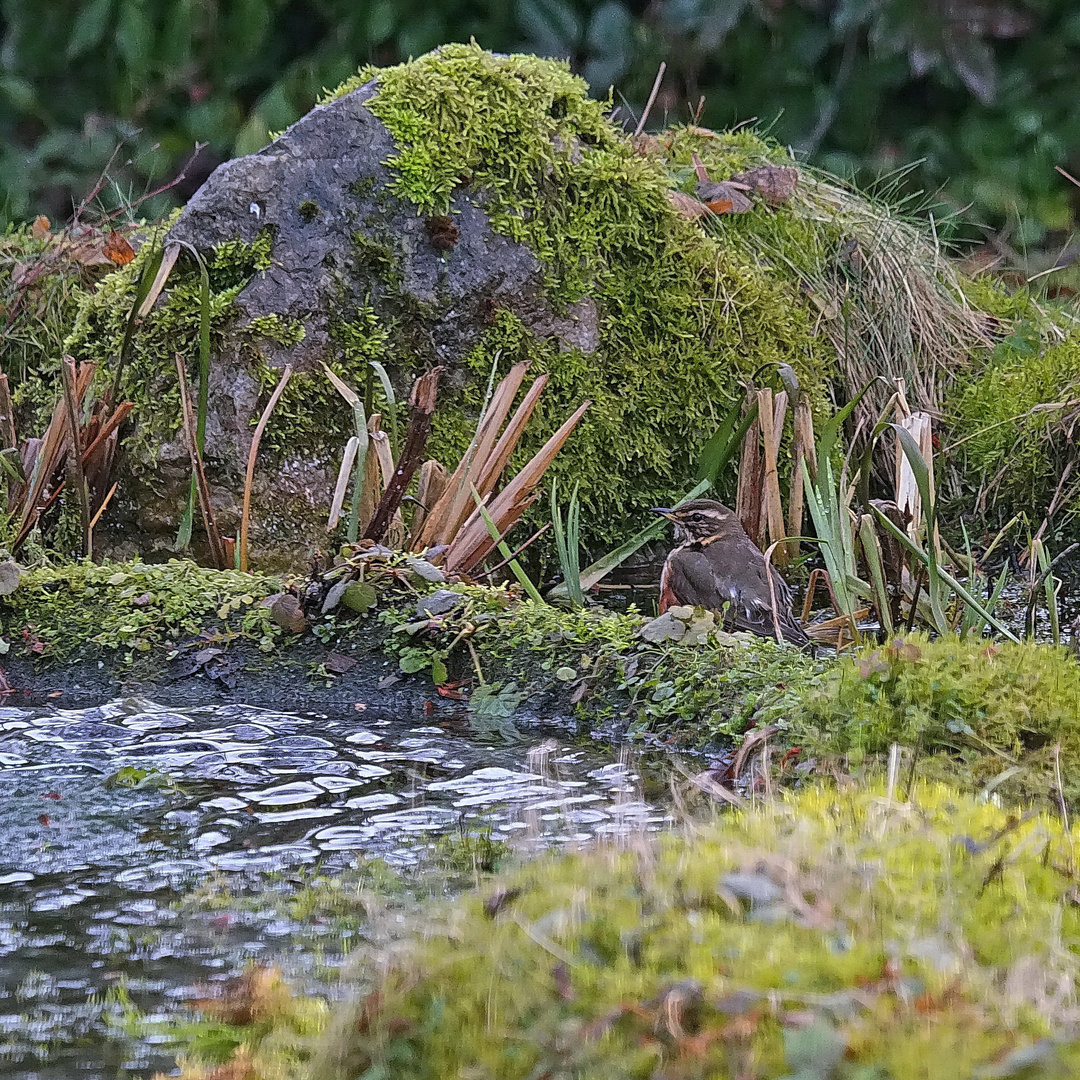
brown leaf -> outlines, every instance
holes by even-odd
[[[460,688],[463,684],[460,682],[447,682],[436,687],[437,692],[440,696],[451,700],[462,701],[467,700],[467,698]]]
[[[103,249],[105,256],[112,262],[122,266],[132,262],[135,256],[135,252],[128,240],[119,232],[111,231],[106,238]]]
[[[744,213],[750,210],[753,204],[736,184],[731,182],[717,182],[707,180],[699,181],[695,187],[695,192],[711,211],[718,214],[733,213]]]
[[[704,203],[694,197],[678,191],[668,191],[667,195],[676,210],[683,216],[692,220],[705,214],[708,209]]]
[[[797,188],[799,176],[798,170],[794,167],[766,165],[732,177],[731,182],[745,185],[750,191],[760,195],[769,206],[779,206],[791,199]]]
[[[326,670],[334,674],[343,674],[347,672],[357,665],[357,660],[338,652],[331,652],[323,663]]]
[[[34,221],[31,228],[31,234],[34,239],[43,239],[50,233],[51,225],[49,218],[43,215],[39,215]]]
[[[302,633],[306,627],[306,621],[297,598],[290,594],[277,594],[276,596],[268,598],[267,602],[273,621],[282,628],[296,634]]]

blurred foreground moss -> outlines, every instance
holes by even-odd
[[[838,791],[821,787],[687,831],[536,861],[495,879],[454,904],[427,909],[408,937],[361,955],[356,966],[356,1000],[339,1008],[304,1064],[294,1047],[279,1057],[243,1050],[247,1076],[409,1080],[562,1078],[703,1080],[724,1077],[842,1080],[1077,1075],[1080,1065],[1075,999],[1080,931],[1074,840],[1051,814],[1010,812],[939,785],[918,785],[904,802],[878,788]]]

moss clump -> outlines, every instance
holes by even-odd
[[[680,835],[538,861],[499,879],[439,916],[427,914],[421,933],[362,968],[362,992],[330,1025],[311,1071],[324,1080],[381,1076],[418,1080],[462,1076],[518,1078],[545,1076],[699,1080],[724,1076],[950,1080],[957,1076],[1021,1075],[1044,1077],[1074,1075],[1080,1063],[1071,1010],[1072,988],[1080,971],[1080,911],[1071,899],[1076,886],[1073,842],[1049,815],[1014,815],[940,786],[918,787],[908,804],[886,799],[879,788],[851,794],[820,789]]]
[[[302,452],[308,456],[338,451],[355,431],[352,412],[326,377],[323,370],[294,372],[265,429],[263,445],[279,454]],[[386,361],[390,332],[370,305],[357,307],[351,319],[336,318],[330,326],[331,337],[339,349],[338,358],[330,361],[328,366],[349,385],[362,394],[372,375],[370,361]],[[263,394],[269,397],[281,377],[281,370],[257,362],[253,367]]]
[[[133,655],[201,633],[216,622],[223,636],[243,634],[268,649],[282,633],[260,601],[282,589],[281,580],[269,575],[210,570],[185,561],[173,560],[163,564],[123,563],[80,563],[36,568],[25,573],[17,589],[0,600],[0,624],[6,637],[46,661],[56,662],[92,646]]]
[[[529,245],[546,269],[548,299],[556,308],[587,298],[597,305],[600,349],[592,354],[538,339],[509,312],[495,311],[487,334],[464,362],[478,377],[458,398],[445,385],[429,449],[438,459],[452,463],[466,450],[486,382],[495,361],[501,373],[520,358],[534,361],[529,375],[551,374],[551,381],[520,453],[530,455],[584,398],[593,403],[553,470],[581,482],[584,530],[592,542],[623,539],[629,515],[684,488],[699,448],[740,390],[738,381],[764,365],[791,364],[814,400],[821,400],[834,355],[798,291],[677,214],[668,198],[673,183],[666,162],[639,152],[610,120],[608,103],[596,102],[565,64],[530,56],[495,56],[474,45],[450,45],[410,63],[387,69],[369,68],[334,92],[343,93],[374,77],[379,88],[367,104],[395,137],[393,192],[427,214],[446,215],[454,197],[467,192],[482,204],[494,230]],[[745,134],[738,143],[761,143]]]
[[[1076,449],[1071,434],[1080,413],[1080,333],[1074,333],[1065,340],[1048,346],[1041,339],[1037,324],[1025,323],[999,346],[978,377],[958,387],[949,408],[956,422],[952,440],[966,461],[965,474],[985,486],[989,500],[1006,508],[1008,516],[1020,510],[1042,518],[1069,463],[1076,464]],[[1073,498],[1073,509],[1080,505],[1080,500]]]
[[[918,748],[922,769],[961,778],[976,789],[1007,773],[999,789],[1007,794],[1048,797],[1057,787],[1055,757],[1060,746],[1060,769],[1065,795],[1073,805],[1080,801],[1080,665],[1063,649],[1043,645],[965,641],[949,636],[932,641],[914,634],[879,648],[868,647],[824,673],[817,682],[801,690],[788,722],[789,738],[814,754],[845,755],[857,764],[865,754],[885,754],[893,743]]]

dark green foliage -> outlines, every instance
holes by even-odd
[[[704,94],[702,122],[719,127],[758,116],[783,141],[834,171],[889,169],[922,160],[910,185],[942,193],[947,207],[969,207],[967,221],[999,223],[1018,214],[1013,241],[1028,245],[1073,221],[1073,193],[1052,167],[1075,157],[1080,143],[1080,121],[1075,103],[1080,16],[1071,0],[1018,0],[1010,5],[937,5],[915,0],[818,4],[795,0],[767,4],[641,3],[630,0],[523,0],[514,4],[479,5],[463,0],[432,5],[417,0],[195,3],[190,0],[7,0],[0,29],[5,64],[0,80],[0,222],[46,213],[59,221],[89,191],[119,142],[125,142],[101,199],[108,207],[127,201],[170,178],[198,141],[209,142],[208,163],[256,150],[309,109],[324,87],[336,85],[362,62],[395,63],[446,42],[477,37],[486,48],[564,57],[603,95],[612,83],[637,114],[661,58],[669,63],[664,95],[652,116],[683,119]],[[190,192],[190,185],[153,201],[141,211],[151,217]]]

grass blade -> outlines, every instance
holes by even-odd
[[[486,526],[499,552],[507,561],[510,568],[530,599],[543,605],[544,600],[535,586],[513,556],[508,545],[502,537],[496,524],[483,502],[476,488],[472,487],[472,492],[479,515]]]
[[[293,371],[291,364],[287,364],[278,383],[261,415],[252,438],[248,456],[242,502],[242,510],[239,533],[238,568],[243,572],[248,571],[248,545],[251,497],[257,453],[263,434],[271,415],[288,383]]]

